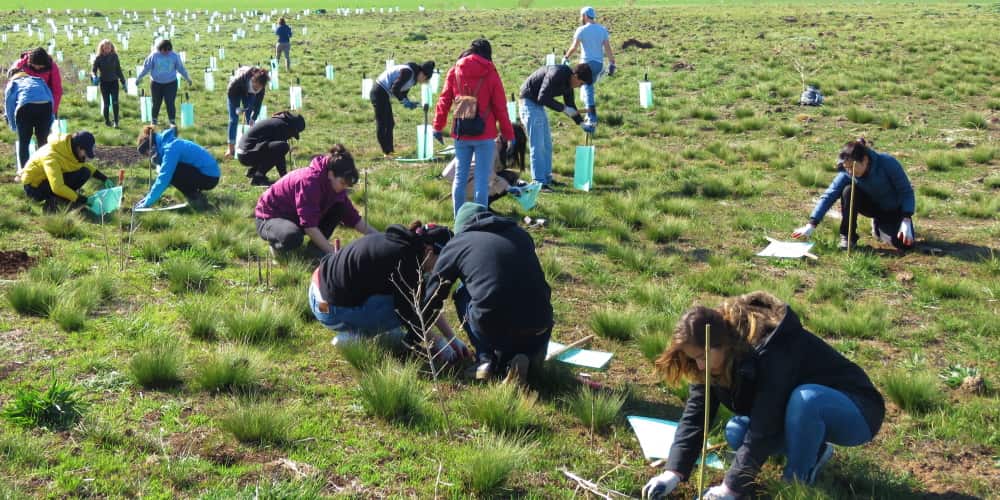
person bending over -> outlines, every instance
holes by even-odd
[[[26,195],[33,200],[43,202],[45,211],[55,211],[61,204],[70,203],[72,207],[83,207],[88,203],[88,197],[77,192],[92,177],[103,183],[105,188],[113,187],[114,183],[96,168],[92,170],[85,165],[86,161],[95,156],[94,150],[96,143],[95,137],[89,131],[82,131],[71,134],[52,135],[53,140],[40,148],[31,157],[23,169],[21,182]]]
[[[427,61],[420,65],[412,62],[387,69],[376,78],[375,83],[372,87],[369,97],[374,109],[377,135],[377,139],[385,157],[391,157],[394,152],[394,139],[393,132],[395,124],[392,112],[390,96],[396,97],[406,109],[414,109],[420,106],[407,97],[409,89],[417,84],[426,82],[433,73],[435,65],[433,61]]]
[[[227,105],[229,116],[228,138],[226,158],[230,158],[234,155],[237,131],[239,123],[240,114],[244,114],[244,120],[247,125],[252,126],[258,118],[265,96],[267,83],[270,79],[268,71],[263,68],[248,66],[243,66],[236,71],[227,88]]]
[[[145,157],[149,157],[157,167],[157,175],[148,194],[136,204],[134,208],[148,208],[154,206],[169,185],[175,186],[184,196],[191,207],[197,210],[204,210],[209,206],[202,192],[215,188],[219,181],[221,173],[217,162],[208,150],[192,141],[177,138],[177,128],[171,127],[161,133],[155,133],[155,126],[144,126],[137,140],[137,151]]]
[[[251,185],[262,186],[268,186],[272,183],[268,179],[267,174],[273,168],[277,169],[279,177],[285,176],[287,172],[286,157],[291,150],[289,140],[293,138],[298,140],[306,126],[304,117],[285,111],[274,114],[271,118],[256,121],[245,134],[241,136],[238,144],[235,149],[236,158],[243,165],[247,167],[246,176],[251,179]]]

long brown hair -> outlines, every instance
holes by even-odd
[[[725,364],[721,374],[713,376],[713,383],[727,387],[731,385],[732,366],[749,348],[745,341],[725,320],[720,312],[714,309],[702,306],[697,306],[685,312],[675,327],[671,342],[655,362],[656,371],[660,373],[669,384],[676,385],[684,382],[697,383],[704,380],[704,372],[698,369],[696,361],[683,352],[684,346],[691,345],[705,350],[705,329],[707,324],[710,328],[710,348],[722,350]]]

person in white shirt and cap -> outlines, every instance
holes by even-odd
[[[580,14],[580,20],[581,26],[575,31],[572,43],[563,58],[563,64],[568,64],[569,60],[578,49],[580,50],[580,62],[590,66],[593,76],[593,82],[583,85],[581,92],[585,107],[582,111],[586,113],[588,125],[596,126],[597,122],[595,86],[600,76],[603,75],[605,53],[607,56],[609,63],[606,74],[613,76],[616,70],[615,58],[610,43],[610,36],[608,30],[602,25],[596,22],[596,13],[593,7],[582,7]]]

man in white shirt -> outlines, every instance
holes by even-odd
[[[602,74],[605,53],[609,61],[607,75],[613,75],[616,70],[615,60],[609,39],[609,32],[603,25],[596,23],[596,14],[594,9],[588,6],[581,9],[580,14],[581,25],[575,32],[572,44],[564,55],[563,63],[567,65],[569,58],[580,48],[580,62],[588,64],[591,68],[593,76],[593,82],[582,86],[581,93],[586,109],[580,110],[586,112],[588,125],[596,126],[597,121],[595,91],[594,86]]]

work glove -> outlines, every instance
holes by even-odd
[[[443,145],[444,144],[442,131],[434,130],[432,135],[433,135],[434,140]]]
[[[614,75],[616,71],[616,67],[615,63],[611,63],[608,68],[608,76],[612,76]]]
[[[406,98],[401,101],[401,102],[403,106],[407,109],[415,109],[419,107],[419,104],[416,103],[412,101],[407,98]]]
[[[100,82],[100,80],[98,76],[92,76],[91,81],[94,86],[98,85]]]
[[[641,490],[641,498],[651,500],[664,498],[676,488],[680,482],[681,476],[674,472],[668,470],[650,479]]]
[[[109,179],[105,179],[105,181],[103,181],[103,185],[105,189],[109,189],[115,187],[115,183],[113,180]]]
[[[701,496],[702,500],[736,500],[736,493],[730,489],[724,483],[710,488]]]
[[[457,336],[450,339],[450,346],[452,350],[458,357],[458,359],[473,359],[474,357],[472,352],[463,341],[461,341]]]
[[[904,218],[899,228],[897,235],[897,239],[905,246],[912,246],[914,242],[913,224],[910,218]]]
[[[582,123],[580,126],[585,133],[592,134],[596,131],[596,125],[589,123]]]
[[[568,117],[573,118],[579,116],[579,112],[574,108],[569,106],[565,106],[567,107],[564,107],[563,111]]]
[[[563,65],[568,65],[569,63],[568,59],[564,56],[561,60],[560,64]]]
[[[807,223],[807,224],[793,231],[792,237],[796,239],[809,239],[813,233],[816,227],[813,223]]]

